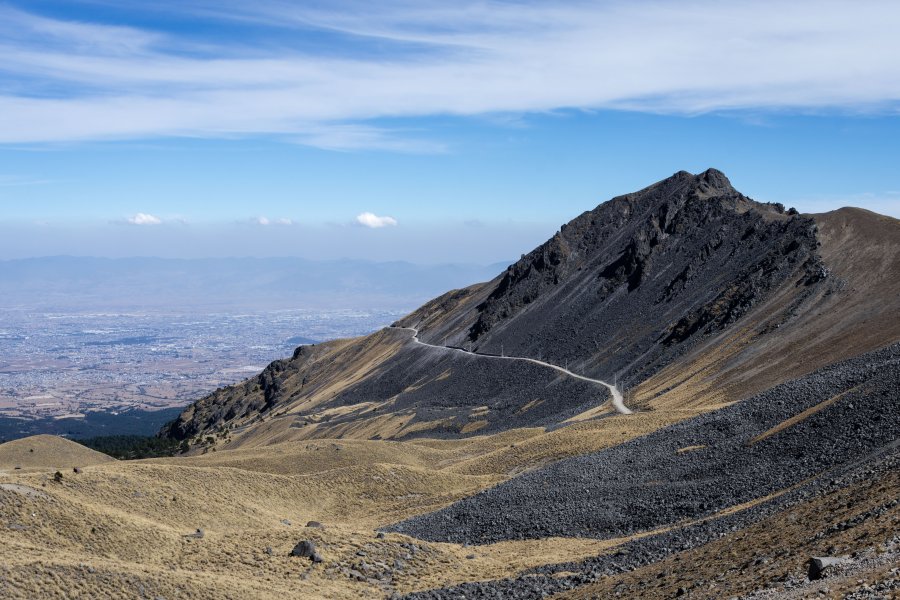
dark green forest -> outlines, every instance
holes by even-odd
[[[148,436],[128,435],[114,435],[112,436],[99,436],[77,440],[80,443],[90,448],[121,460],[129,460],[172,456],[181,452],[185,449],[180,442]]]

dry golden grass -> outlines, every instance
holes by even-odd
[[[460,430],[460,434],[466,434],[473,433],[487,426],[489,422],[486,420],[476,420],[466,423]]]
[[[343,439],[302,441],[213,452],[204,455],[128,462],[108,461],[104,456],[78,474],[67,471],[61,483],[53,482],[56,458],[47,469],[7,474],[0,490],[0,523],[5,541],[0,550],[0,598],[131,597],[200,598],[345,598],[376,597],[468,581],[505,577],[552,560],[578,560],[616,546],[620,541],[552,539],[502,543],[468,549],[456,544],[423,543],[395,533],[376,539],[376,527],[439,508],[500,482],[518,472],[565,457],[607,447],[672,422],[672,418],[657,412],[625,417],[617,416],[575,424],[546,434],[542,429],[525,429],[459,440],[420,439],[403,442]],[[356,580],[351,572],[362,561],[400,566],[389,580]],[[323,557],[322,565],[288,556],[291,547],[303,538],[315,541]],[[66,448],[75,455],[81,452],[74,442],[39,439],[42,447]],[[206,532],[202,540],[185,537],[200,527]],[[309,519],[325,524],[323,529],[302,527]],[[418,551],[411,553],[408,544],[415,542]],[[0,457],[11,451],[0,445]],[[32,438],[16,445],[37,444]]]
[[[13,441],[0,445],[0,473],[15,471],[18,466],[24,471],[43,470],[57,470],[69,472],[75,467],[80,467],[114,461],[113,458],[76,443],[57,436],[45,435],[40,435]]]
[[[688,416],[677,412],[654,411],[629,415],[613,415],[602,419],[577,423],[546,433],[541,429],[521,429],[491,437],[491,442],[506,441],[492,449],[484,447],[467,458],[460,460],[448,469],[454,472],[473,474],[494,474],[510,476],[568,457],[598,451],[627,441],[678,421]]]
[[[376,538],[376,527],[434,510],[538,465],[616,445],[690,416],[691,410],[660,410],[575,423],[551,432],[533,428],[455,440],[417,439],[402,442],[352,439],[296,441],[213,452],[203,455],[129,462],[108,461],[85,467],[79,475],[67,471],[61,483],[52,480],[53,467],[5,474],[0,491],[0,525],[5,543],[0,546],[0,598],[136,597],[195,598],[375,598],[465,582],[504,578],[549,562],[575,561],[611,551],[619,544],[652,532],[617,540],[563,539],[516,541],[467,548],[456,544],[420,542],[395,533]],[[324,560],[320,565],[288,556],[292,546],[304,538],[315,542]],[[51,439],[24,440],[17,445],[63,448],[79,452],[76,444]],[[375,569],[359,579],[362,560]],[[202,539],[186,537],[199,527],[206,533]],[[304,528],[308,520],[323,522],[324,528]],[[739,511],[760,501],[756,500],[728,511]],[[377,578],[390,567],[391,578]],[[11,453],[0,445],[0,457]]]

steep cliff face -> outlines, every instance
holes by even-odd
[[[166,425],[160,433],[164,437],[180,440],[188,439],[197,435],[211,433],[237,422],[250,422],[268,413],[282,400],[281,393],[289,387],[287,380],[295,375],[300,375],[299,388],[290,390],[293,392],[303,388],[304,380],[321,349],[314,346],[299,346],[290,359],[278,360],[269,364],[262,373],[242,383],[222,388],[195,402],[185,409],[177,419]]]
[[[700,340],[728,328],[781,285],[792,280],[800,291],[828,277],[817,253],[816,222],[778,205],[757,203],[737,192],[721,172],[711,169],[696,176],[684,171],[641,191],[613,199],[569,222],[552,238],[509,267],[477,307],[461,306],[460,310],[469,312],[468,320],[450,312],[437,324],[422,320],[423,339],[444,339],[479,350],[545,358],[576,365],[581,371],[598,376],[636,381],[652,374]]]

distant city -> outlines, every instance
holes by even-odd
[[[506,265],[423,265],[346,260],[321,262],[293,258],[168,260],[152,258],[110,259],[66,256],[0,261],[0,440],[47,433],[77,437],[126,434],[151,435],[179,413],[180,408],[220,387],[257,375],[272,360],[289,356],[298,345],[366,334],[389,324],[421,303],[448,290],[493,278]]]
[[[95,410],[156,409],[182,405],[199,395],[258,373],[272,360],[289,355],[297,345],[368,333],[395,320],[403,312],[368,312],[344,310],[331,313],[296,310],[249,314],[168,315],[164,314],[34,314],[4,311],[0,340],[0,416],[74,418]]]
[[[362,335],[391,323],[406,311],[400,310],[341,310],[329,311],[296,309],[245,313],[171,314],[160,312],[131,312],[63,313],[0,309],[0,418],[9,426],[10,420],[57,422],[54,431],[101,413],[112,417],[119,413],[171,411],[217,388],[251,377],[273,360],[290,355],[296,346],[330,339]]]

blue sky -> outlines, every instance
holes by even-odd
[[[266,256],[345,257],[422,262],[492,262],[516,257],[548,237],[565,221],[615,195],[638,189],[682,169],[697,172],[711,166],[724,170],[738,189],[760,201],[777,201],[810,213],[852,204],[900,217],[900,39],[900,7],[894,2],[719,2],[715,0],[603,2],[283,2],[278,0],[153,2],[92,0],[0,2],[0,259],[44,255]]]

